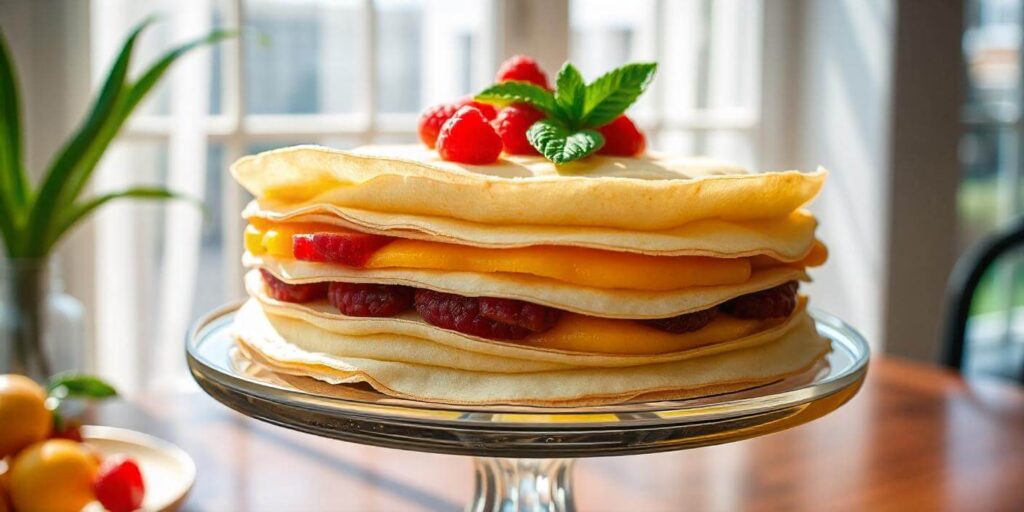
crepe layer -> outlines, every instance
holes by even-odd
[[[434,152],[422,147],[393,146],[346,151],[301,145],[243,158],[232,166],[232,175],[270,211],[285,211],[312,206],[327,205],[378,212],[458,219],[475,223],[505,225],[588,226],[643,231],[672,229],[700,219],[716,219],[730,222],[784,218],[817,196],[827,172],[802,173],[795,171],[748,174],[743,169],[706,160],[651,155],[640,158],[595,156],[560,167],[541,157],[505,157],[495,165],[475,166],[442,161]]]
[[[294,344],[299,340],[315,339],[311,332],[321,329],[304,321],[267,315],[256,300],[250,300],[240,309],[235,321],[236,337],[251,359],[274,371],[311,377],[332,384],[366,383],[381,392],[392,396],[457,404],[484,404],[499,403],[541,405],[613,403],[653,394],[667,399],[711,394],[719,390],[730,390],[772,382],[801,372],[817,363],[828,351],[829,343],[817,334],[812,319],[801,313],[792,327],[776,340],[741,349],[675,361],[616,368],[596,368],[586,367],[534,370],[524,363],[506,360],[504,369],[522,363],[524,371],[504,373],[469,368],[504,358],[446,347],[422,360],[435,363],[412,362],[413,356],[401,351],[384,352],[394,340],[378,340],[370,335],[362,343],[381,345],[383,350],[370,358],[366,352],[349,355],[305,350]],[[293,332],[289,329],[305,329],[309,332]],[[330,335],[320,335],[323,340],[331,340]]]

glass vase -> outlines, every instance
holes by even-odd
[[[0,259],[0,373],[21,373],[41,382],[56,372],[71,370],[81,370],[84,363],[85,336],[83,308],[79,302],[63,292],[61,282],[52,271],[47,259]]]

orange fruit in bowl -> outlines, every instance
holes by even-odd
[[[21,452],[11,463],[9,489],[11,502],[17,512],[77,512],[94,500],[93,484],[99,469],[99,464],[93,454],[83,444],[63,439],[52,439],[32,445]]]
[[[9,469],[6,461],[0,458],[0,512],[8,512],[12,511],[9,499],[8,490]]]
[[[15,454],[24,447],[47,438],[52,427],[52,415],[45,405],[46,393],[38,384],[23,375],[0,375],[0,459]]]

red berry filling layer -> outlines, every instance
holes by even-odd
[[[556,325],[563,312],[557,309],[520,300],[489,297],[469,297],[396,285],[336,282],[292,285],[285,283],[266,270],[261,269],[268,295],[277,300],[298,303],[326,299],[341,313],[347,316],[370,317],[392,317],[413,308],[426,322],[442,328],[494,340],[516,340],[549,330]],[[707,325],[720,313],[738,318],[763,320],[788,316],[796,309],[798,282],[791,281],[773,288],[741,296],[705,310],[659,319],[639,320],[644,324],[668,333],[677,334],[698,331]]]

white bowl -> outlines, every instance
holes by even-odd
[[[95,448],[104,456],[115,455],[124,455],[135,460],[141,469],[145,486],[145,495],[142,509],[148,511],[176,511],[182,504],[187,494],[195,482],[196,470],[195,464],[189,455],[175,445],[150,435],[126,429],[103,426],[82,426],[82,436],[84,441]],[[84,510],[90,511],[103,509],[97,502]]]

